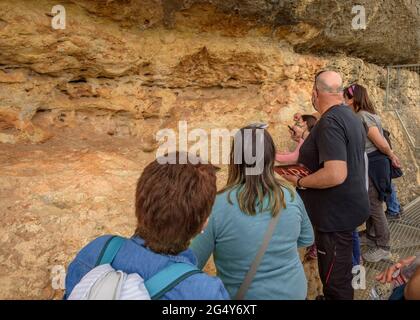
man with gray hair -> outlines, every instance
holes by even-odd
[[[338,73],[331,71],[322,71],[316,75],[312,95],[312,105],[321,114],[321,118],[313,128],[301,147],[298,162],[306,166],[313,173],[300,179],[287,175],[285,178],[296,185],[305,205],[315,230],[319,272],[323,287],[324,296],[319,298],[332,299],[353,299],[354,291],[351,284],[352,280],[352,258],[353,244],[352,233],[355,229],[366,221],[369,215],[369,204],[366,186],[364,150],[366,135],[363,125],[350,108],[343,103],[343,95],[342,78]]]

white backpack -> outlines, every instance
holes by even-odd
[[[86,274],[78,284],[74,288],[69,296],[68,300],[150,300],[151,298],[144,284],[144,280],[137,274],[133,273],[129,275],[121,271],[116,271],[109,263],[96,267]]]

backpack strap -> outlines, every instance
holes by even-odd
[[[178,262],[174,263],[157,273],[146,281],[145,280],[145,285],[147,289],[152,300],[156,300],[160,299],[163,295],[172,289],[178,284],[187,278],[195,274],[203,272],[196,267],[190,264]]]
[[[113,236],[108,239],[103,248],[99,256],[95,266],[106,264],[111,264],[117,254],[119,250],[122,246],[126,239],[122,237],[118,236]]]

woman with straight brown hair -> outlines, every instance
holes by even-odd
[[[198,266],[203,268],[212,253],[218,274],[232,298],[257,299],[305,299],[307,295],[307,282],[297,247],[306,247],[313,243],[313,230],[302,201],[289,185],[275,176],[274,165],[276,152],[274,143],[268,131],[262,126],[249,126],[242,129],[235,135],[231,153],[227,184],[218,194],[210,216],[208,226],[202,234],[195,238],[191,246],[198,259]],[[245,161],[250,156],[254,156],[253,161]],[[258,255],[261,259],[259,263],[255,263]],[[271,236],[267,236],[268,230],[272,230]],[[264,242],[268,246],[262,250]]]

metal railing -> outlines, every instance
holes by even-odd
[[[420,64],[410,64],[406,65],[395,65],[387,67],[387,80],[385,102],[385,111],[391,111],[395,113],[402,127],[411,147],[418,152],[420,148],[417,144],[416,139],[419,135],[419,126],[412,122],[413,118],[410,118],[410,110],[411,108],[417,112],[420,111]],[[408,127],[410,122],[411,128]]]

